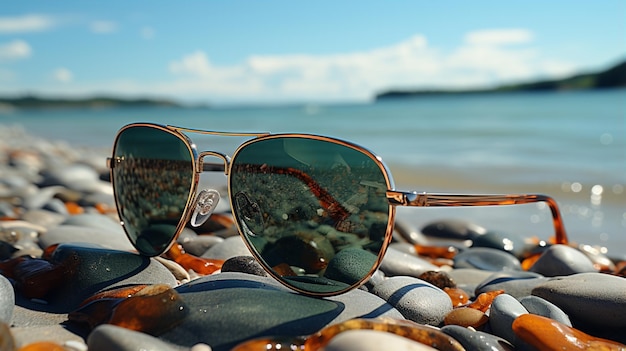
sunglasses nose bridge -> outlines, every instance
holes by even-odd
[[[225,175],[228,175],[228,173],[230,162],[230,157],[223,153],[212,151],[204,151],[199,154],[197,161],[197,169],[199,173],[204,172],[224,172]],[[214,157],[222,160],[222,163],[214,162],[205,162],[205,157]]]

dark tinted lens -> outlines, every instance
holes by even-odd
[[[141,254],[152,256],[160,254],[167,248],[176,235],[177,228],[181,225],[184,210],[192,189],[193,179],[193,159],[191,151],[182,140],[175,135],[156,128],[141,126],[129,127],[120,133],[115,145],[112,163],[112,179],[119,213],[130,241]]]
[[[242,148],[233,158],[230,179],[230,193],[236,219],[243,235],[264,265],[271,269],[277,277],[298,290],[315,294],[333,294],[347,290],[364,280],[372,271],[378,260],[385,238],[391,209],[385,194],[388,186],[384,171],[369,155],[350,147],[323,140],[300,138],[283,137],[256,141]]]

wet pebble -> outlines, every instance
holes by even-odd
[[[521,263],[516,257],[509,253],[497,249],[489,248],[470,248],[456,255],[454,259],[455,268],[475,268],[488,271],[519,270],[521,270]]]
[[[222,266],[221,271],[224,272],[238,272],[261,276],[267,276],[267,273],[254,257],[250,256],[237,256],[226,260]]]
[[[592,261],[583,253],[576,249],[566,245],[553,245],[543,252],[537,261],[532,266],[528,271],[536,272],[548,277],[571,275],[577,273],[597,272],[597,270],[594,266]]]
[[[422,324],[426,324],[437,326],[441,324],[444,318],[452,309],[452,303],[449,296],[445,292],[431,284],[422,280],[416,278],[404,276],[398,276],[389,278],[373,288],[372,292],[380,297],[396,308],[406,318]]]
[[[466,350],[485,351],[513,351],[514,349],[513,345],[506,340],[497,336],[485,332],[473,330],[468,328],[457,325],[448,325],[441,328],[441,331],[455,338]]]
[[[97,226],[93,227],[89,227],[74,225],[60,225],[50,229],[49,231],[42,235],[39,240],[42,247],[47,247],[51,245],[62,243],[87,243],[96,244],[106,248],[127,251],[134,251],[134,248],[127,238],[124,232],[121,228],[111,229],[102,228]]]

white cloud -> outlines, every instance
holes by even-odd
[[[29,32],[44,31],[51,28],[56,25],[57,21],[52,16],[37,14],[31,14],[27,15],[10,17],[0,17],[0,34],[9,34]]]
[[[71,82],[73,79],[73,75],[71,71],[69,69],[61,67],[62,68],[57,68],[53,73],[53,77],[57,82],[66,83]]]
[[[521,44],[531,42],[533,39],[533,35],[531,31],[524,29],[489,29],[487,30],[483,30],[473,31],[466,34],[465,40],[468,44],[475,45],[492,45],[515,44]]]
[[[252,55],[238,65],[224,66],[214,65],[204,51],[197,51],[170,63],[169,68],[176,78],[176,84],[170,86],[173,92],[179,89],[187,95],[208,96],[218,98],[306,100],[317,99],[352,99],[363,100],[371,98],[374,93],[387,89],[398,88],[410,89],[429,88],[482,87],[539,77],[553,76],[570,71],[574,65],[543,59],[541,54],[532,44],[533,32],[521,29],[506,30],[487,30],[468,33],[463,43],[453,51],[445,52],[430,45],[424,36],[418,35],[396,44],[367,51],[340,53],[328,55]]]
[[[156,34],[156,32],[153,27],[148,26],[144,26],[146,27],[141,28],[140,32],[140,36],[144,39],[149,40],[154,38]]]
[[[30,57],[32,50],[29,44],[22,40],[15,40],[5,44],[0,44],[0,61],[21,59]]]
[[[94,21],[90,23],[90,28],[94,33],[101,34],[108,34],[112,33],[116,31],[118,27],[116,23],[111,21],[97,20],[99,21]]]

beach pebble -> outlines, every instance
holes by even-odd
[[[101,228],[97,226],[89,227],[74,225],[60,225],[51,229],[40,237],[40,245],[44,248],[54,244],[65,243],[87,243],[96,244],[108,249],[127,251],[134,251],[134,248],[127,238],[126,235],[121,227],[114,229],[113,225],[110,229]]]
[[[229,237],[218,243],[210,247],[201,257],[208,258],[226,260],[233,257],[242,256],[249,256],[250,252],[248,248],[243,240],[240,236],[232,236],[234,237]]]
[[[484,247],[493,248],[508,252],[517,257],[520,257],[528,248],[523,238],[518,236],[500,232],[488,231],[482,235],[474,236],[472,242],[472,247]]]
[[[388,276],[410,276],[417,277],[427,271],[437,271],[439,268],[426,260],[410,254],[399,251],[393,248],[388,248],[383,259],[379,269],[384,272]]]
[[[350,330],[341,333],[331,339],[324,349],[326,351],[368,351],[391,350],[422,351],[435,351],[436,349],[432,347],[392,333],[373,330]]]
[[[13,287],[11,283],[4,276],[0,275],[0,322],[3,322],[9,324],[11,323],[14,308],[15,304],[15,296]]]
[[[553,278],[541,284],[533,289],[532,294],[540,297],[554,304],[563,310],[569,317],[575,327],[612,329],[625,330],[626,324],[626,278],[599,273],[581,273],[562,277]]]
[[[354,290],[342,295],[324,299],[314,298],[295,293],[283,287],[272,278],[232,272],[223,273],[202,277],[176,288],[189,310],[189,315],[180,325],[160,336],[162,340],[187,347],[200,343],[210,345],[214,351],[227,350],[247,339],[254,337],[283,335],[288,336],[308,335],[316,332],[327,325],[358,317],[373,318],[384,316],[403,320],[402,314],[382,299],[361,290]]]
[[[178,241],[183,247],[186,252],[196,256],[201,256],[208,250],[212,247],[223,242],[225,240],[222,237],[213,235],[197,235],[187,228],[185,228],[179,237]]]
[[[566,313],[557,306],[550,302],[540,297],[531,295],[519,299],[519,301],[529,313],[549,318],[559,322],[560,323],[571,327],[572,325],[570,320]]]
[[[222,266],[221,271],[224,272],[239,272],[261,276],[267,276],[267,273],[254,257],[250,256],[237,256],[226,260]]]
[[[473,330],[468,328],[457,325],[448,325],[441,328],[441,331],[455,338],[466,350],[479,351],[513,351],[514,349],[513,345],[506,340],[497,336],[485,332]]]
[[[108,216],[103,215],[94,213],[84,213],[86,214],[81,214],[70,216],[63,222],[62,221],[61,225],[68,225],[107,230],[114,231],[124,235],[124,231],[119,221],[114,220]]]
[[[21,218],[23,220],[33,224],[41,226],[45,228],[51,228],[56,226],[65,221],[67,217],[63,215],[49,211],[40,209],[36,209],[34,210],[30,210],[24,213]]]
[[[87,339],[88,351],[108,351],[112,350],[127,351],[145,350],[158,351],[174,351],[179,349],[157,338],[147,334],[108,324],[103,324],[94,329],[89,335]]]
[[[478,236],[485,234],[488,230],[476,224],[470,222],[458,220],[442,220],[432,222],[424,226],[420,231],[426,236],[440,239],[463,240],[472,240]]]
[[[523,314],[527,314],[528,312],[520,302],[512,296],[507,294],[501,294],[494,299],[491,305],[489,316],[489,324],[494,334],[505,339],[512,344],[517,346],[517,340],[515,334],[512,329],[512,324],[516,318]]]
[[[75,333],[70,330],[60,322],[47,325],[33,325],[14,327],[10,329],[17,345],[27,345],[39,342],[51,342],[59,345],[63,345],[68,343],[76,345],[84,350],[86,349],[85,340],[84,342],[83,336]],[[48,348],[44,348],[43,349],[48,350]]]
[[[406,318],[422,324],[426,324],[437,326],[441,324],[444,318],[452,309],[452,303],[449,296],[445,292],[431,284],[422,280],[416,278],[405,276],[398,276],[388,278],[378,285],[374,286],[372,292],[380,297],[396,308]]]
[[[540,257],[532,266],[528,271],[536,272],[548,277],[571,275],[577,273],[597,272],[597,270],[594,266],[592,261],[583,253],[576,249],[566,245],[552,245],[547,250],[542,253]]]
[[[522,271],[503,271],[493,273],[477,286],[475,290],[475,296],[485,292],[497,290],[503,290],[508,294],[516,298],[521,298],[530,295],[533,288],[549,279],[537,273]]]
[[[521,263],[516,257],[509,253],[497,249],[489,248],[470,248],[461,252],[454,257],[455,268],[473,268],[489,271],[518,270],[521,270]]]
[[[171,286],[176,286],[176,280],[169,270],[155,260],[126,251],[112,250],[88,244],[63,244],[58,246],[52,255],[51,262],[55,264],[67,264],[71,273],[66,277],[67,281],[49,296],[48,302],[60,309],[70,310],[77,307],[83,300],[100,291],[111,288],[136,284],[167,284]]]
[[[333,280],[352,284],[358,282],[370,272],[378,257],[366,250],[356,247],[354,248],[349,248],[339,251],[331,260],[328,264],[324,277]]]
[[[470,297],[473,297],[476,287],[486,280],[490,276],[495,272],[490,271],[486,271],[478,269],[472,268],[456,268],[451,270],[447,271],[447,273],[456,283],[458,287],[469,293],[470,293]]]
[[[76,164],[66,165],[62,167],[54,167],[42,172],[43,178],[39,185],[42,187],[48,186],[61,185],[71,189],[83,192],[92,192],[98,188],[98,183],[100,183],[99,174],[92,168],[86,165],[75,163]]]

